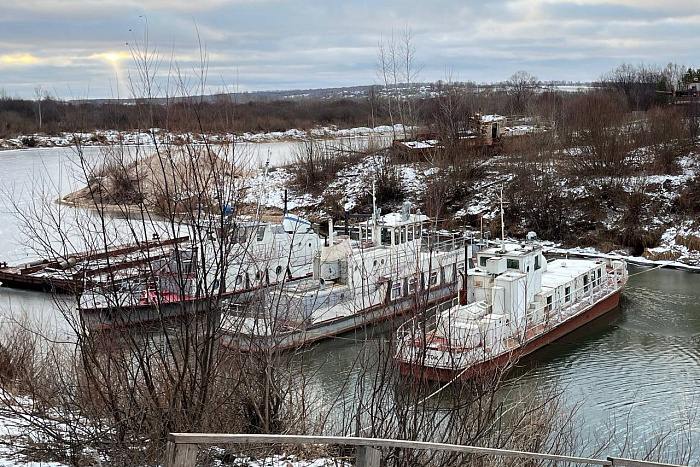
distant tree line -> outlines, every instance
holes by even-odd
[[[282,131],[293,128],[304,129],[327,125],[343,127],[374,126],[392,123],[406,123],[412,125],[438,125],[445,112],[460,113],[449,118],[466,119],[468,112],[498,113],[505,115],[537,116],[549,121],[560,123],[567,102],[573,103],[578,93],[561,92],[554,86],[548,86],[526,71],[518,71],[508,80],[493,86],[469,86],[448,80],[436,83],[433,88],[438,94],[430,97],[399,93],[382,94],[380,86],[372,86],[365,97],[326,99],[313,97],[240,103],[226,94],[207,99],[167,100],[71,102],[53,98],[39,89],[34,100],[12,98],[0,92],[0,137],[11,137],[39,132],[48,134],[111,129],[123,131],[156,127],[182,132],[257,132]],[[700,71],[671,63],[664,67],[656,66],[623,64],[603,75],[588,92],[607,89],[622,95],[625,107],[631,111],[646,110],[667,103],[668,93],[683,88],[686,83],[700,79]],[[405,81],[411,83],[415,78],[412,43],[409,35],[404,44],[391,43],[384,50],[382,70],[400,69],[391,61],[409,63],[403,72],[387,73],[384,88],[398,88]]]
[[[255,132],[282,131],[293,128],[306,129],[321,125],[336,125],[340,127],[370,126],[389,123],[384,107],[374,105],[369,99],[302,99],[261,102],[237,103],[224,98],[211,102],[187,103],[183,102],[164,104],[143,102],[139,103],[112,103],[68,102],[44,96],[40,99],[34,100],[0,97],[0,137],[14,137],[21,134],[90,131],[97,129],[131,130],[149,128],[153,126],[183,132],[204,130],[210,132]]]

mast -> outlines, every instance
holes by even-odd
[[[501,236],[502,250],[505,251],[505,241],[504,214],[503,192],[503,186],[502,184],[500,191],[500,205],[501,227]]]
[[[268,148],[268,155],[265,164],[264,174],[263,179],[264,181],[263,186],[263,190],[257,204],[256,213],[256,222],[260,222],[260,216],[261,206],[263,202],[263,198],[266,202],[267,194],[267,189],[266,191],[268,173],[269,169],[270,159],[270,151]]]
[[[376,178],[374,178],[372,184],[372,195],[373,211],[372,215],[375,226],[376,225],[378,218],[377,214],[376,197]]]

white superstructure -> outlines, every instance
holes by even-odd
[[[540,247],[533,244],[510,244],[479,251],[476,267],[469,270],[461,304],[454,302],[436,308],[426,322],[422,323],[415,319],[403,325],[398,331],[398,344],[397,359],[414,373],[433,370],[433,377],[448,376],[453,372],[462,373],[486,363],[495,361],[506,366],[510,359],[533,351],[614,307],[627,278],[626,264],[622,261],[567,259],[558,259],[548,263],[543,255]]]

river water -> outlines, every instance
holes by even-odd
[[[633,440],[642,442],[657,433],[690,428],[695,434],[694,447],[699,448],[700,420],[696,411],[700,397],[700,276],[687,272],[662,269],[648,271],[630,266],[631,277],[618,309],[538,352],[520,363],[521,368],[515,372],[518,384],[538,390],[553,388],[563,391],[566,400],[579,406],[579,413],[591,431],[604,438],[606,433],[629,429]],[[0,261],[16,262],[32,257],[31,245],[14,210],[30,209],[39,198],[55,199],[82,184],[75,167],[73,150],[53,148],[0,152]],[[43,294],[0,288],[0,312],[3,316],[25,314],[37,322],[50,323],[60,328],[58,314],[51,298]],[[340,389],[343,378],[333,378],[351,368],[359,347],[350,340],[338,340],[322,345],[317,353],[320,384],[330,392]],[[269,149],[262,144],[254,149],[266,158],[269,153],[272,164],[290,160],[293,143],[271,143]],[[87,148],[88,155],[98,157],[99,148]]]

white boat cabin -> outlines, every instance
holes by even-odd
[[[397,303],[413,295],[416,291],[451,286],[456,294],[458,279],[458,271],[464,272],[464,236],[447,235],[439,241],[435,238],[431,245],[423,233],[429,218],[421,213],[410,213],[406,207],[401,213],[392,213],[371,219],[355,227],[349,236],[330,235],[329,246],[321,248],[314,259],[313,278],[288,285],[285,292],[287,319],[296,322],[317,322],[353,314],[376,305]]]

